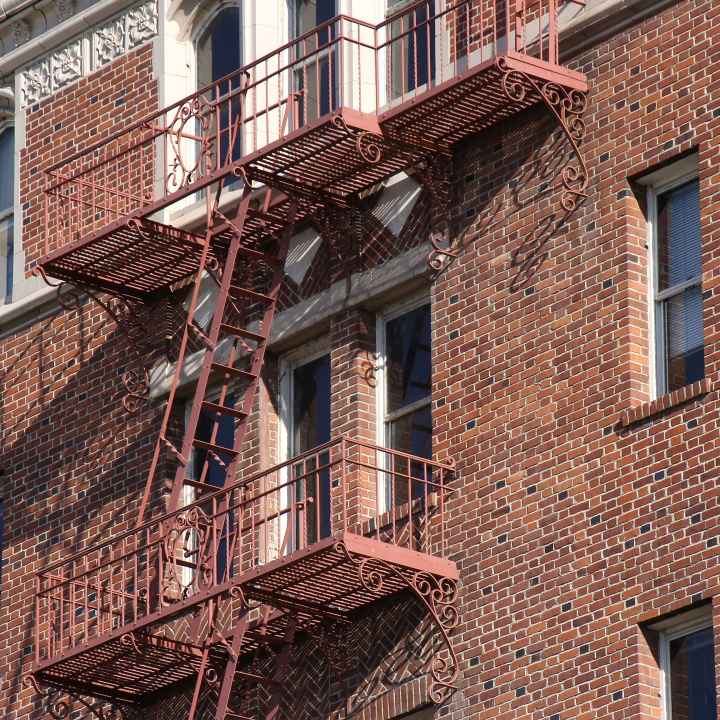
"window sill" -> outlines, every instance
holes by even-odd
[[[709,393],[713,390],[713,382],[709,377],[678,389],[653,400],[623,411],[619,420],[619,424],[623,429],[688,402],[693,399]]]

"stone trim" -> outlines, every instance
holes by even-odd
[[[623,411],[620,416],[619,423],[621,427],[625,428],[688,402],[697,397],[710,393],[713,389],[713,382],[709,377],[678,389],[653,400]]]
[[[130,8],[121,14],[95,27],[73,40],[35,60],[31,66],[19,73],[19,108],[32,105],[45,99],[83,77],[90,75],[114,60],[158,35],[158,0],[146,0]]]

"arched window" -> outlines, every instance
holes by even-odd
[[[238,6],[227,6],[220,10],[201,34],[197,42],[197,70],[199,87],[205,87],[238,70],[243,65],[241,12]],[[241,107],[239,95],[240,76],[236,74],[227,81],[221,82],[210,93],[207,99],[213,102],[220,100],[220,152],[221,164],[241,158],[241,146],[242,128],[236,127]]]
[[[203,87],[227,75],[241,67],[242,63],[242,46],[241,37],[242,33],[240,7],[228,6],[218,12],[200,36],[197,43],[198,75],[198,86]]]
[[[0,274],[0,299],[6,303],[12,302],[13,270],[13,255],[14,251],[13,238],[14,227],[13,220],[14,194],[14,128],[10,125],[0,128]]]

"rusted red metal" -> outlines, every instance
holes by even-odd
[[[210,462],[234,478],[277,304],[289,239],[295,223],[309,217],[322,226],[347,217],[362,241],[362,203],[388,178],[402,170],[416,174],[429,190],[432,208],[430,267],[436,272],[458,252],[446,244],[451,150],[458,141],[541,102],[559,121],[576,158],[559,175],[562,207],[571,212],[588,187],[588,173],[581,154],[586,79],[558,63],[558,0],[460,0],[436,10],[433,0],[419,0],[375,25],[341,15],[199,91],[49,168],[45,193],[45,253],[38,270],[94,294],[107,291],[127,307],[156,303],[179,285],[192,284],[167,401],[136,527],[47,568],[37,575],[33,683],[49,688],[48,701],[64,712],[57,690],[79,699],[90,712],[103,718],[105,700],[125,711],[183,684],[193,689],[185,719],[194,720],[208,691],[216,697],[216,720],[226,718],[234,678],[241,673],[269,686],[268,719],[278,714],[278,688],[296,632],[317,632],[329,648],[328,629],[350,623],[354,612],[382,598],[408,590],[424,605],[442,641],[428,669],[431,701],[444,702],[459,671],[450,635],[457,622],[455,565],[447,558],[445,505],[453,466],[343,438],[217,490],[208,482]],[[182,445],[168,435],[185,358],[199,348],[204,356]],[[144,520],[160,463],[169,454],[176,467],[167,515]],[[193,205],[205,195],[205,226],[191,233],[157,221],[159,211]],[[200,327],[195,316],[204,277],[210,276],[218,285],[210,327]],[[271,648],[275,670],[263,676],[238,667],[244,655]],[[352,483],[375,486],[374,510],[353,507]],[[143,375],[126,377],[131,407],[148,394]],[[230,181],[242,196],[232,217],[220,205]],[[232,445],[219,445],[218,426],[223,415],[235,422]],[[209,440],[199,441],[195,433],[201,411],[210,412],[213,425]],[[352,271],[351,253],[331,231],[344,272]],[[204,453],[198,478],[186,472],[194,449]],[[207,395],[211,378],[219,381],[218,397]],[[198,498],[188,505],[186,489]]]
[[[98,697],[120,697],[133,701],[193,675],[202,659],[198,639],[162,640],[157,634],[162,627],[214,601],[217,607],[230,603],[239,591],[245,603],[259,602],[293,615],[304,630],[326,619],[347,620],[355,609],[408,587],[432,605],[440,588],[449,608],[457,573],[454,563],[446,559],[444,500],[451,491],[452,466],[359,442],[343,437],[254,475],[44,569],[37,577],[36,661],[35,676],[37,681],[93,693]],[[377,511],[353,526],[346,488],[350,472],[368,472],[378,480]],[[320,498],[323,476],[341,488],[328,537],[312,538],[307,520],[313,506],[301,497]],[[210,636],[209,658],[223,658],[226,652],[217,636],[234,630],[216,625]],[[383,515],[382,492],[387,486],[408,501]],[[429,608],[445,633],[450,631],[452,609]],[[287,617],[281,616],[265,631],[268,638],[282,637]],[[239,653],[251,652],[263,641],[250,633]],[[189,658],[186,665],[170,670],[166,663],[179,654]]]
[[[551,85],[576,99],[588,90],[585,76],[557,64],[557,0],[462,0],[436,13],[432,2],[422,0],[375,25],[341,15],[209,86],[86,149],[81,150],[48,169],[45,196],[45,256],[41,263],[51,276],[100,285],[112,293],[132,292],[144,296],[193,272],[203,238],[146,219],[159,210],[178,203],[231,175],[255,180],[314,204],[345,204],[393,174],[450,148],[458,141],[536,103],[545,102],[555,111],[561,108],[542,91]],[[252,212],[243,234],[251,237],[264,229],[260,218],[253,222]],[[311,94],[308,89],[312,77],[320,83]],[[506,92],[509,72],[513,81],[513,93]]]

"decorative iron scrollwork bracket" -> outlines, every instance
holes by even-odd
[[[449,229],[449,221],[453,165],[452,156],[444,154],[437,154],[426,159],[423,164],[415,169],[415,174],[429,194],[431,210],[430,229],[430,240],[432,247],[427,257],[428,270],[434,275],[440,273],[448,262],[458,257],[459,250],[450,246]]]
[[[573,150],[574,158],[561,171],[561,180],[563,188],[561,200],[562,207],[569,213],[575,211],[579,199],[586,197],[589,180],[588,168],[580,147],[586,132],[586,126],[582,117],[587,105],[587,94],[575,89],[568,89],[552,81],[541,82],[529,75],[509,66],[505,58],[499,58],[497,64],[502,76],[502,87],[507,97],[514,102],[522,102],[531,88],[535,90],[548,108],[557,119]]]
[[[122,401],[125,410],[130,414],[135,414],[148,402],[150,391],[150,367],[159,360],[173,358],[185,323],[185,317],[180,297],[170,293],[162,296],[150,305],[119,296],[111,295],[104,297],[91,288],[83,285],[64,282],[54,283],[48,277],[39,265],[34,271],[51,287],[56,288],[57,302],[64,310],[77,310],[85,296],[100,307],[126,337],[130,351],[128,355],[130,368],[124,372],[121,378],[125,391]],[[203,338],[193,338],[195,349],[200,347]]]
[[[54,720],[64,720],[71,717],[74,712],[72,705],[80,706],[98,720],[140,720],[140,714],[125,706],[116,704],[106,700],[90,700],[76,693],[66,690],[61,690],[51,686],[42,688],[35,676],[31,674],[23,677],[23,683],[34,690],[40,697],[43,705],[43,712],[50,718]]]
[[[380,162],[383,157],[383,138],[375,134],[366,131],[350,129],[344,119],[341,115],[335,115],[331,121],[333,125],[346,133],[348,137],[354,140],[356,150],[364,162],[370,165],[374,165]]]
[[[379,594],[389,579],[398,579],[423,603],[440,635],[444,649],[443,655],[439,650],[433,653],[429,670],[430,677],[429,694],[432,701],[437,704],[443,704],[456,688],[455,682],[459,673],[459,663],[450,635],[459,623],[459,615],[457,607],[457,585],[455,580],[448,578],[440,578],[425,571],[413,571],[398,567],[377,558],[360,557],[351,552],[343,542],[337,542],[334,551],[356,566],[363,588],[370,593]]]

